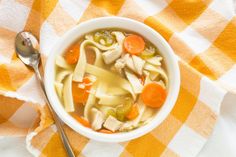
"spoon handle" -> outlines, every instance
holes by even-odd
[[[38,66],[33,66],[33,68],[35,72],[36,76],[40,83],[40,85],[43,91],[44,95],[46,99],[46,101],[51,112],[56,125],[58,131],[65,148],[67,153],[68,157],[75,157],[75,156],[71,147],[68,139],[62,126],[62,122],[61,121],[54,111],[48,99],[45,89],[44,83],[38,68]]]

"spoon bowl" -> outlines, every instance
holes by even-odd
[[[38,66],[38,65],[40,61],[40,54],[38,50],[39,46],[37,45],[39,45],[37,40],[36,37],[29,32],[22,32],[18,33],[15,39],[15,46],[18,57],[20,58],[23,63],[29,66],[34,67]]]

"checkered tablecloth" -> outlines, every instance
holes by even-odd
[[[142,22],[159,32],[169,43],[178,57],[181,74],[181,87],[178,99],[174,108],[164,122],[150,133],[139,138],[125,143],[108,144],[90,140],[76,133],[66,126],[65,128],[76,155],[82,157],[114,157],[118,156],[125,157],[170,157],[174,156],[191,157],[196,156],[206,142],[212,131],[222,103],[227,92],[236,92],[236,18],[231,0],[125,0],[12,0],[0,0],[0,136],[26,136],[27,149],[35,156],[50,157],[62,157],[66,156],[60,139],[44,101],[41,92],[34,75],[16,56],[14,49],[14,39],[17,32],[24,30],[30,31],[40,39],[40,50],[43,55],[43,64],[53,46],[66,31],[79,23],[89,19],[104,16],[119,16],[131,18]]]

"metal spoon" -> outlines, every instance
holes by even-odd
[[[38,50],[39,46],[38,42],[35,36],[28,32],[21,32],[19,33],[18,33],[15,39],[15,48],[18,56],[21,60],[23,63],[32,68],[35,72],[37,78],[40,83],[42,89],[45,97],[46,99],[46,101],[51,112],[57,128],[59,132],[60,136],[66,150],[68,156],[71,157],[75,157],[75,156],[69,143],[69,141],[66,135],[62,126],[62,122],[61,121],[54,111],[50,103],[46,94],[45,88],[43,80],[39,71],[39,64],[41,59],[40,58],[40,54]]]

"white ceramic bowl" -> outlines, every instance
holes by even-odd
[[[149,27],[144,24],[137,21],[125,18],[115,17],[104,17],[87,21],[80,24],[67,32],[53,48],[49,57],[47,61],[45,73],[45,85],[47,94],[50,102],[53,108],[57,114],[61,119],[65,123],[77,132],[91,139],[99,141],[108,142],[122,142],[130,140],[141,136],[149,132],[155,128],[165,119],[172,109],[176,101],[178,95],[180,83],[180,79],[179,68],[176,58],[171,48],[161,35]],[[141,127],[136,129],[129,132],[124,132],[112,134],[106,134],[100,133],[84,127],[80,124],[67,113],[64,109],[56,94],[54,87],[55,63],[55,56],[63,53],[65,50],[67,48],[80,37],[89,32],[103,28],[119,28],[136,32],[144,37],[155,45],[159,49],[161,54],[164,58],[169,79],[168,95],[164,104],[151,122]]]

